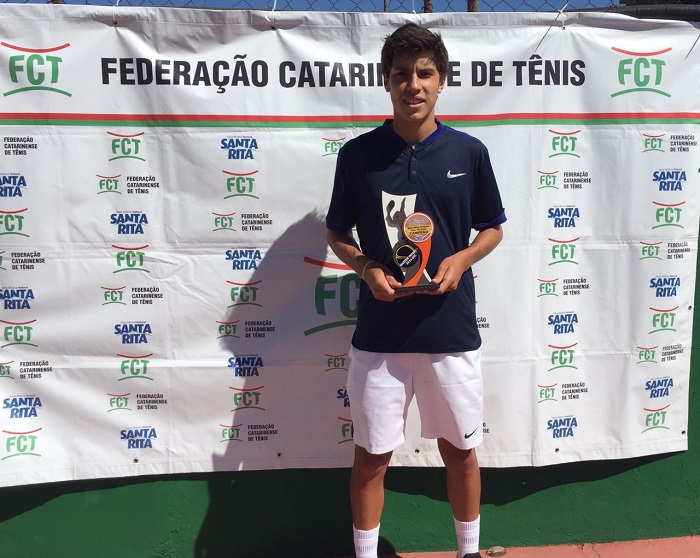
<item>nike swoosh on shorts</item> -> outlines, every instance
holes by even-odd
[[[466,439],[470,438],[478,429],[479,427],[477,426],[472,433],[468,434],[465,434],[464,437]]]

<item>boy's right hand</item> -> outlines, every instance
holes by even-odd
[[[389,269],[376,262],[367,267],[364,274],[364,279],[371,291],[373,295],[377,300],[389,302],[412,293],[404,293],[394,290],[402,285],[399,281],[397,281]]]

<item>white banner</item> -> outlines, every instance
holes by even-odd
[[[593,459],[612,459],[683,450],[687,447],[688,390],[697,246],[700,169],[697,28],[682,22],[642,21],[606,14],[351,14],[7,5],[0,6],[0,81],[3,152],[0,162],[0,485],[113,476],[225,470],[349,466],[352,460],[352,422],[345,388],[349,342],[356,316],[359,280],[326,249],[324,222],[338,149],[348,140],[380,124],[392,109],[382,85],[379,53],[383,38],[408,18],[441,31],[450,52],[451,71],[437,107],[441,121],[479,137],[489,148],[508,217],[503,244],[475,269],[486,391],[485,440],[478,453],[483,466],[525,466]],[[419,439],[416,413],[411,412],[406,443],[393,454],[395,465],[441,465],[434,442]]]

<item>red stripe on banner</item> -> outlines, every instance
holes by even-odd
[[[344,264],[339,264],[331,263],[315,259],[308,257],[304,257],[302,260],[308,263],[322,267],[324,267],[341,270],[352,270],[351,267]]]
[[[119,134],[111,132],[107,132],[108,135],[110,135],[121,138],[132,138],[142,136],[146,133],[145,132],[141,132],[136,134],[127,135]]]
[[[244,177],[253,175],[259,172],[258,170],[246,173],[235,173],[224,170],[221,172],[232,176],[237,176]]]
[[[645,411],[650,412],[658,412],[666,409],[670,407],[670,404],[658,409],[654,409],[644,408]]]
[[[268,115],[213,115],[191,114],[106,114],[98,113],[94,114],[86,113],[12,113],[4,112],[0,114],[0,119],[35,119],[58,120],[85,120],[126,121],[143,120],[170,121],[174,122],[187,121],[216,122],[238,121],[249,122],[263,121],[280,122],[337,122],[372,121],[382,120],[390,116],[358,115],[325,115],[303,116]]]
[[[124,247],[116,245],[112,245],[112,247],[117,249],[124,250],[137,250],[144,249],[149,247],[149,244],[137,247]]]
[[[34,430],[25,432],[16,432],[12,431],[2,430],[3,433],[15,435],[30,434],[40,431],[43,427],[41,427]]]
[[[700,113],[682,112],[670,112],[664,113],[660,112],[650,113],[635,112],[615,113],[609,113],[503,113],[487,115],[440,115],[439,118],[443,120],[460,120],[485,121],[507,119],[520,119],[525,120],[548,119],[581,119],[598,120],[632,118],[696,118],[700,117]]]
[[[548,345],[548,347],[555,349],[569,349],[577,345],[579,343],[574,343],[568,346],[560,346]]]
[[[548,240],[559,243],[565,243],[577,241],[581,238],[579,237],[574,238],[569,240],[559,240],[551,238],[548,238]]]
[[[616,47],[611,47],[613,51],[615,51],[624,54],[643,57],[652,56],[663,54],[672,50],[671,47],[658,51],[652,52],[636,52],[624,50]]]
[[[36,49],[24,47],[21,47],[4,42],[0,42],[0,45],[19,51],[23,52],[36,53],[46,53],[53,52],[69,47],[70,43],[65,44],[60,46],[43,49]]]

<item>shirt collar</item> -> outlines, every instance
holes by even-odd
[[[406,145],[405,140],[395,133],[391,125],[393,119],[386,119],[383,124],[382,131],[394,140]],[[437,140],[441,136],[444,131],[444,126],[438,119],[434,119],[437,125],[437,129],[433,133],[417,145],[423,145],[431,143]]]

